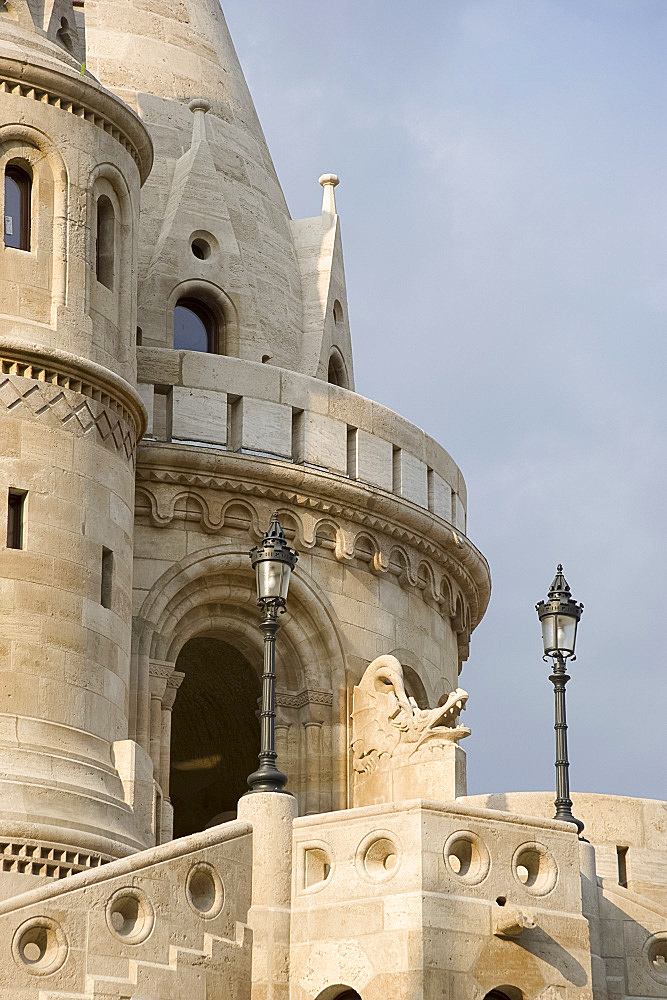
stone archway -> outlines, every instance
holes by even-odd
[[[184,836],[235,817],[237,801],[247,789],[246,778],[256,767],[260,741],[257,702],[261,693],[260,680],[254,667],[236,646],[216,636],[201,635],[189,639],[182,647],[176,661],[176,669],[184,675],[173,706],[171,727],[170,792],[174,815],[174,837]]]
[[[172,838],[172,797],[174,793],[170,775],[173,716],[180,685],[185,684],[183,662],[178,659],[188,641],[201,637],[221,639],[252,665],[258,678],[261,671],[263,641],[258,627],[255,582],[246,549],[232,549],[220,544],[190,554],[167,570],[155,582],[134,619],[130,714],[130,735],[151,756],[159,789],[155,823],[159,843]],[[283,617],[277,645],[276,744],[279,766],[289,777],[288,789],[298,798],[300,812],[307,814],[343,807],[347,799],[347,732],[345,726],[347,670],[336,616],[316,583],[301,565],[291,583],[288,613]],[[184,760],[197,760],[210,754],[184,752]],[[257,757],[245,775],[254,771]],[[184,830],[179,821],[176,833]]]

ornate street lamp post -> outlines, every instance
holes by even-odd
[[[566,701],[566,685],[570,678],[566,671],[566,659],[575,659],[575,649],[577,626],[583,611],[583,606],[572,599],[570,588],[563,575],[563,567],[559,564],[546,601],[541,601],[535,606],[542,626],[544,661],[551,657],[553,673],[549,677],[554,686],[555,704],[556,766],[556,781],[555,818],[576,824],[580,836],[585,825],[573,816],[569,787],[569,766],[567,746]]]
[[[261,744],[258,769],[248,777],[247,782],[252,792],[282,792],[288,778],[276,767],[275,734],[275,638],[279,628],[278,614],[285,612],[290,578],[299,554],[288,546],[282,527],[275,512],[260,545],[252,549],[249,555],[256,574],[257,597],[262,616],[259,627],[263,634],[264,642],[264,655],[262,680],[261,733]]]

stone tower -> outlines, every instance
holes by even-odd
[[[130,658],[134,472],[137,442],[145,428],[145,415],[135,387],[136,263],[140,185],[151,169],[151,141],[137,116],[82,69],[82,42],[70,0],[14,0],[0,9],[0,168],[5,181],[4,240],[0,246],[0,421],[3,504],[14,535],[1,550],[3,586],[2,664],[1,837],[33,846],[39,857],[48,858],[50,845],[59,844],[85,865],[135,850],[145,842],[129,803],[132,763],[125,761]]]
[[[324,174],[321,215],[292,221],[217,0],[123,4],[122,18],[117,0],[85,0],[87,67],[138,113],[154,141],[155,164],[142,192],[138,263],[138,389],[147,408],[148,426],[137,463],[134,583],[134,636],[129,735],[154,761],[157,840],[175,833],[191,833],[217,818],[231,816],[253,765],[257,736],[255,711],[260,644],[255,624],[253,578],[247,556],[276,508],[301,556],[281,645],[278,733],[281,756],[302,811],[315,812],[351,803],[347,751],[351,690],[370,659],[384,650],[399,653],[418,701],[438,703],[454,688],[470,633],[485,609],[489,591],[488,567],[465,534],[465,484],[453,460],[437,443],[401,417],[355,393],[335,175]]]

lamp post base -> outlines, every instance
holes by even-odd
[[[572,803],[570,802],[568,807],[556,803],[556,812],[554,816],[554,819],[574,824],[577,828],[578,833],[580,836],[584,828],[584,823],[580,820],[574,817],[571,811],[571,807]]]
[[[249,793],[262,792],[284,792],[288,779],[277,767],[262,763],[258,769],[247,778],[247,783],[249,787]]]

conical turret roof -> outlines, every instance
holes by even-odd
[[[159,340],[167,324],[158,318],[157,306],[178,283],[195,279],[197,265],[186,242],[183,257],[173,243],[162,261],[155,259],[155,248],[161,236],[174,176],[183,172],[175,166],[191,145],[193,120],[189,105],[194,98],[209,102],[203,139],[209,146],[214,172],[206,181],[215,240],[221,248],[218,272],[208,274],[232,301],[237,314],[240,356],[255,360],[271,355],[273,363],[289,368],[300,355],[302,328],[301,284],[287,206],[218,0],[86,0],[87,66],[100,81],[137,109],[150,131],[155,149],[155,166],[143,193],[140,240],[139,277],[140,284],[139,317],[145,345],[172,346]],[[187,189],[179,197],[179,214],[170,232],[184,233],[210,229],[192,178],[192,204]],[[151,306],[142,307],[141,282],[151,274]],[[215,219],[229,219],[233,231],[214,230]]]

